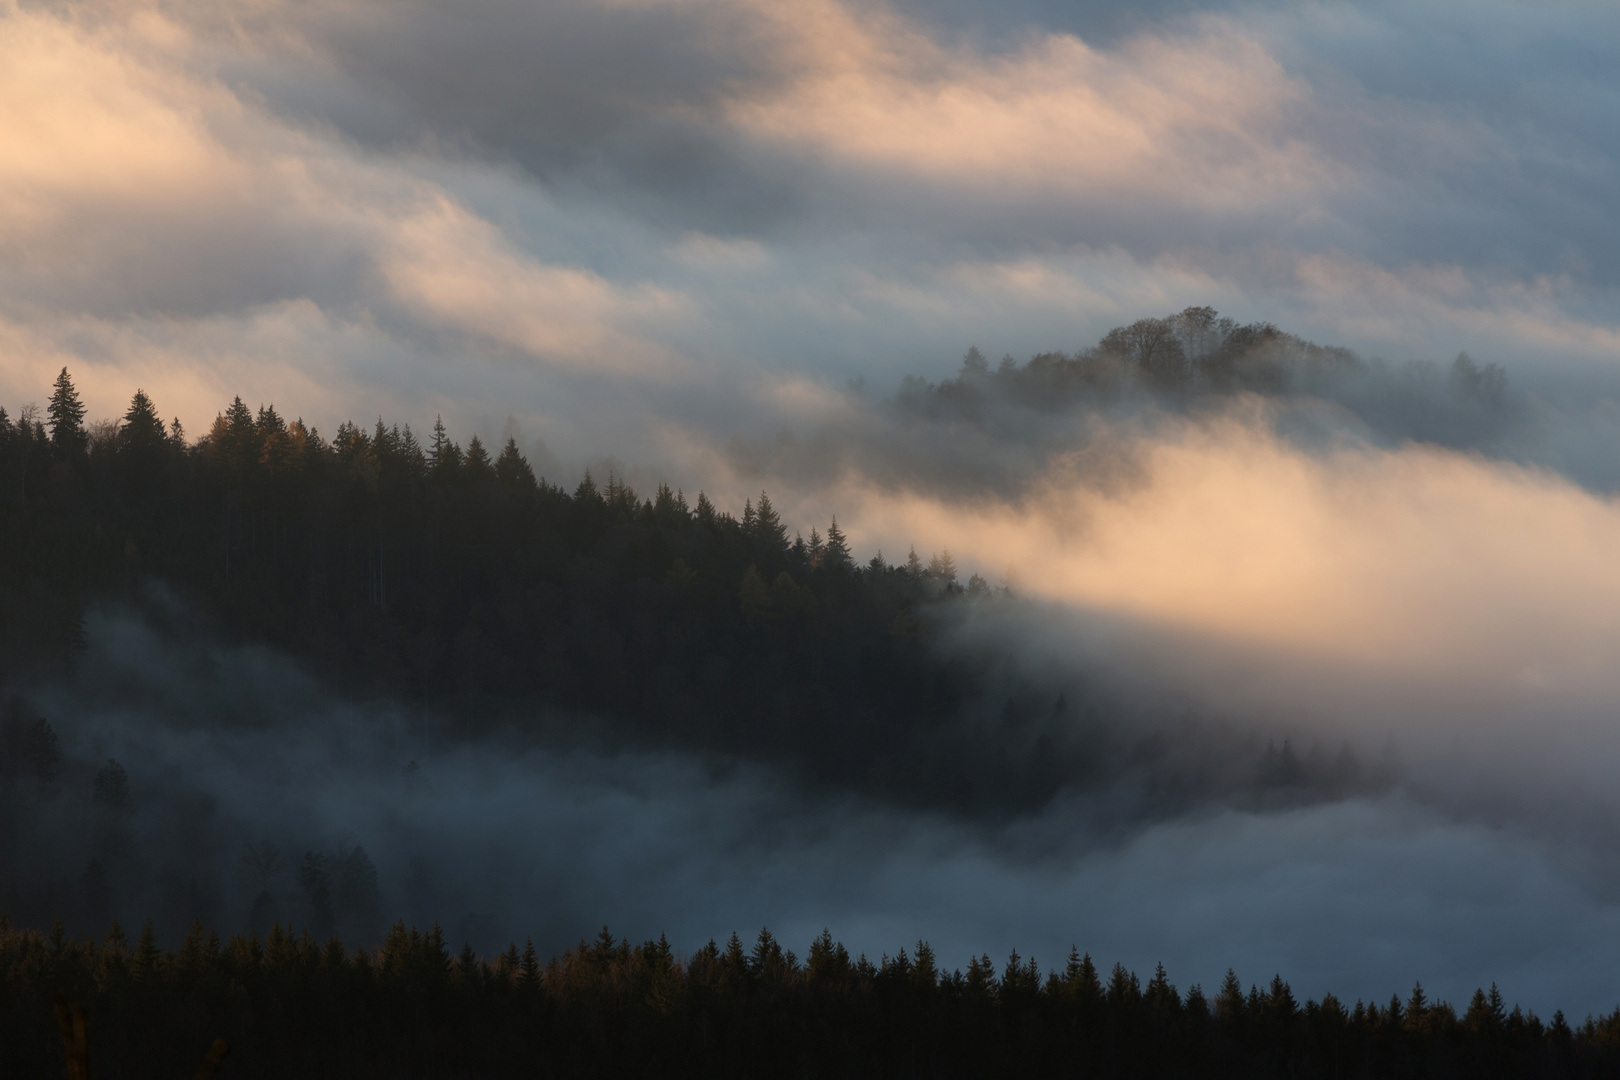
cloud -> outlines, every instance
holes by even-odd
[[[1498,688],[1544,684],[1613,695],[1615,610],[1620,610],[1620,577],[1606,553],[1620,540],[1620,507],[1557,476],[1413,443],[1390,449],[1347,440],[1317,456],[1275,435],[1263,404],[1253,400],[1224,415],[1106,434],[1099,441],[1130,463],[1136,482],[1099,487],[1096,451],[1064,455],[1014,500],[981,494],[969,503],[854,481],[840,494],[860,509],[846,519],[865,544],[904,549],[904,537],[925,538],[986,569],[1014,568],[1022,587],[1036,595],[1252,643],[1278,653],[1317,655],[1385,671],[1487,682]]]
[[[664,377],[682,361],[669,350],[617,328],[628,317],[644,321],[681,319],[683,298],[662,289],[621,290],[595,273],[575,268],[541,265],[507,248],[491,226],[443,198],[396,225],[389,234],[390,248],[381,260],[381,270],[399,300],[415,312],[474,336],[516,349],[549,363],[601,372],[637,374],[647,378]]]
[[[776,92],[729,101],[726,119],[756,137],[892,174],[901,182],[960,188],[1000,201],[1052,194],[1133,202],[1140,196],[1231,213],[1324,187],[1333,179],[1313,149],[1287,135],[1286,118],[1309,94],[1257,45],[1226,26],[1208,24],[1200,35],[1183,38],[1145,36],[1105,54],[1071,35],[1039,35],[1013,54],[992,55],[947,48],[894,18],[856,16],[850,9],[819,1],[777,8],[795,45],[786,57],[789,76]]]

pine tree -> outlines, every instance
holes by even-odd
[[[1215,1001],[1216,1014],[1222,1019],[1228,1022],[1234,1021],[1244,1016],[1246,1011],[1246,1005],[1240,982],[1230,967],[1223,980]]]
[[[923,577],[924,569],[921,559],[913,545],[910,549],[905,569],[906,574],[915,580],[919,580]]]
[[[156,973],[162,954],[156,943],[153,923],[151,919],[147,919],[143,926],[134,956],[133,970],[137,979],[148,979]]]
[[[454,445],[449,438],[440,414],[436,416],[432,432],[432,440],[427,454],[428,466],[433,472],[442,474],[459,462],[451,458],[459,459],[459,453],[454,452]]]
[[[602,500],[600,494],[589,469],[587,469],[573,496],[575,503],[585,505],[600,504]]]
[[[52,444],[57,453],[64,458],[74,458],[84,455],[88,444],[88,436],[83,423],[86,410],[70,377],[68,369],[64,366],[53,384],[53,392],[47,407]]]
[[[717,515],[713,505],[704,492],[700,489],[695,509],[695,517],[701,523],[707,526],[713,526],[717,520]]]
[[[228,475],[238,482],[245,479],[249,466],[258,459],[253,414],[238,395],[225,412],[217,417],[209,438],[210,451],[224,465]]]
[[[502,483],[509,486],[526,490],[532,490],[537,486],[532,469],[519,451],[515,438],[509,437],[495,464],[495,474]]]
[[[766,493],[762,491],[755,513],[754,534],[757,543],[773,555],[779,555],[787,549],[786,529]]]
[[[539,991],[540,983],[540,966],[537,954],[531,939],[527,939],[518,966],[518,973],[517,980],[519,988],[529,992]]]
[[[495,475],[493,465],[477,434],[470,439],[462,466],[469,477],[476,481],[487,480]]]
[[[143,455],[151,454],[164,445],[166,436],[163,424],[150,398],[141,390],[137,388],[129,409],[123,417],[123,425],[119,433],[120,442],[126,450]]]
[[[948,549],[938,553],[934,554],[929,567],[929,573],[940,585],[948,587],[956,584],[957,571],[952,557]]]
[[[1297,1013],[1297,1003],[1288,984],[1282,980],[1280,974],[1276,974],[1272,982],[1267,996],[1269,1007],[1274,1018],[1281,1022],[1292,1021]]]
[[[1146,997],[1149,1004],[1164,1010],[1174,1010],[1180,1008],[1180,998],[1174,986],[1169,983],[1163,963],[1159,962],[1156,966],[1154,977],[1150,980],[1146,992]]]
[[[1416,982],[1412,994],[1407,1004],[1404,1025],[1407,1030],[1415,1033],[1420,1031],[1424,1028],[1428,1018],[1429,1008],[1426,996],[1421,986],[1421,982]]]
[[[827,568],[835,570],[847,570],[852,564],[851,553],[843,533],[839,528],[836,517],[832,517],[827,534],[824,563]]]

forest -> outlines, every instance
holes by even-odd
[[[134,944],[117,924],[100,940],[72,936],[121,912],[118,858],[129,862],[131,781],[119,762],[71,760],[54,725],[22,691],[72,677],[93,609],[123,606],[159,623],[180,605],[222,640],[272,646],[347,694],[411,700],[447,717],[461,739],[512,726],[548,738],[738,756],[827,788],[967,817],[1032,812],[1067,791],[1139,781],[1137,814],[1171,813],[1214,796],[1259,809],[1375,790],[1389,778],[1348,751],[1305,751],[1181,722],[1128,733],[1081,678],[1060,688],[1023,675],[1007,649],[943,647],[960,620],[1015,602],[1007,586],[959,574],[948,552],[858,558],[836,521],[791,531],[763,490],[736,512],[663,484],[644,496],[613,475],[564,484],[535,474],[516,444],[457,443],[439,422],[422,438],[408,425],[343,423],[331,438],[271,405],[232,400],[196,439],[138,389],[119,419],[92,423],[66,368],[42,409],[0,410],[0,692],[0,823],[11,838],[73,799],[87,804],[98,848],[48,932],[59,883],[29,891],[17,858],[0,854],[17,928],[0,922],[0,1040],[22,1075],[46,1075],[62,1062],[51,1003],[57,994],[87,1010],[93,1076],[181,1075],[221,1036],[232,1048],[220,1075],[1009,1075],[1361,1077],[1610,1076],[1620,1064],[1620,1011],[1576,1026],[1509,1008],[1494,986],[1459,1009],[1415,991],[1385,1004],[1297,1001],[1286,982],[1177,991],[1161,967],[1146,984],[1118,964],[1105,977],[1081,954],[1051,971],[1017,955],[945,972],[926,943],[872,960],[820,936],[801,959],[768,934],[680,955],[664,940],[634,944],[608,933],[544,962],[533,946],[482,956],[437,927],[425,933],[395,923],[363,846],[310,849],[297,864],[297,911],[274,905],[275,849],[236,839],[253,912],[221,937],[198,922],[170,949],[148,921]],[[1090,349],[989,366],[975,349],[950,381],[906,380],[887,407],[897,416],[967,418],[998,408],[1051,411],[1125,400],[1183,409],[1222,395],[1311,393],[1376,404],[1401,382],[1344,350],[1316,346],[1263,323],[1241,327],[1205,308],[1118,328]],[[1513,409],[1502,370],[1461,357],[1410,407],[1440,435],[1476,430]],[[188,918],[221,914],[192,877]]]
[[[853,956],[824,930],[799,957],[763,929],[750,946],[736,934],[682,957],[663,939],[635,944],[607,930],[548,961],[515,944],[492,959],[452,951],[438,926],[424,933],[398,923],[374,949],[354,949],[274,927],[268,935],[217,936],[196,922],[176,951],[161,949],[148,926],[133,943],[116,923],[101,942],[0,924],[0,1036],[11,1075],[48,1076],[62,1066],[64,1050],[52,1018],[54,996],[83,1009],[90,1076],[106,1078],[188,1076],[218,1038],[228,1047],[220,1077],[472,1077],[476,1076],[937,1077],[1029,1076],[1299,1078],[1603,1077],[1620,1069],[1620,1011],[1571,1027],[1560,1011],[1549,1022],[1506,1003],[1496,986],[1476,991],[1464,1009],[1428,998],[1420,985],[1384,1004],[1298,999],[1281,976],[1246,989],[1232,970],[1210,994],[1197,985],[1179,991],[1160,964],[1148,982],[1117,964],[1105,975],[1078,949],[1049,971],[1014,952],[1002,966],[981,955],[962,970],[943,971],[926,941],[881,957]]]
[[[716,752],[773,763],[816,783],[964,813],[1015,812],[1043,805],[1058,789],[1116,773],[1119,761],[1144,758],[1141,741],[1119,742],[1084,685],[1048,686],[1024,676],[1005,649],[938,649],[941,633],[965,612],[1003,599],[1006,590],[974,575],[961,582],[949,552],[857,559],[835,520],[791,536],[765,491],[734,513],[664,484],[646,497],[614,477],[585,476],[571,489],[534,473],[513,439],[493,450],[474,435],[463,448],[437,421],[424,440],[408,425],[343,423],[331,439],[273,406],[232,401],[196,440],[137,389],[123,417],[92,425],[65,368],[42,413],[0,414],[0,679],[40,680],[71,665],[90,604],[140,605],[152,582],[162,582],[233,638],[279,647],[351,691],[433,703],[471,730],[568,713],[578,733],[605,726],[640,745]],[[1104,380],[1117,394],[1128,376],[1144,392],[1185,394],[1198,376],[1207,392],[1287,382],[1277,372],[1356,363],[1345,351],[1310,346],[1267,327],[1230,327],[1206,308],[1113,331],[1085,355],[987,371],[973,357],[955,384],[905,383],[893,407],[905,410],[922,391],[943,402],[967,398],[982,379],[1053,401]],[[1339,789],[1368,780],[1346,756],[1313,763],[1261,761],[1262,747],[1243,747],[1242,771]],[[13,710],[7,721],[15,771],[32,717]],[[1196,798],[1225,777],[1182,778],[1161,788]]]

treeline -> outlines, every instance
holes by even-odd
[[[838,784],[930,799],[945,787],[962,806],[1032,804],[1050,795],[1060,777],[1029,784],[1030,746],[1006,748],[956,722],[983,694],[985,662],[945,661],[927,644],[940,606],[990,599],[994,589],[977,576],[961,583],[948,552],[891,565],[879,554],[858,565],[836,521],[792,537],[765,492],[734,515],[665,485],[646,498],[615,477],[586,477],[571,491],[534,474],[513,440],[492,455],[475,436],[462,448],[437,424],[425,444],[407,426],[343,424],[331,440],[268,405],[252,410],[238,397],[195,442],[138,391],[121,421],[89,426],[67,370],[61,372],[44,415],[0,416],[0,679],[47,675],[62,668],[82,639],[84,611],[97,600],[139,601],[147,582],[165,581],[237,638],[276,645],[304,658],[334,684],[434,702],[478,722],[551,712],[607,718],[651,742],[773,758]]]
[[[1000,968],[985,955],[956,970],[944,971],[926,942],[877,960],[853,956],[824,931],[801,959],[763,930],[750,948],[737,937],[679,957],[665,939],[634,944],[607,931],[548,961],[514,945],[493,959],[450,952],[441,932],[394,928],[379,948],[356,950],[274,928],[265,939],[241,934],[224,941],[197,922],[176,952],[159,949],[149,927],[133,944],[116,924],[103,942],[10,928],[0,919],[0,1041],[13,1074],[50,1076],[63,1062],[51,1003],[57,994],[87,1010],[91,1074],[102,1078],[187,1076],[217,1036],[230,1043],[221,1077],[703,1076],[954,1077],[1078,1075],[1093,1077],[1470,1078],[1613,1076],[1620,1067],[1620,1010],[1572,1029],[1559,1012],[1549,1024],[1506,1002],[1494,986],[1476,992],[1465,1009],[1428,999],[1419,985],[1405,1001],[1347,1006],[1332,996],[1300,1002],[1280,976],[1246,991],[1231,971],[1213,993],[1173,986],[1161,964],[1147,983],[1118,964],[1105,976],[1078,951],[1050,972],[1014,952]]]
[[[1319,345],[1266,322],[1240,323],[1202,305],[1162,318],[1145,318],[1109,331],[1095,345],[1072,352],[1042,352],[1021,365],[1009,355],[993,368],[977,348],[969,350],[956,377],[936,383],[914,376],[904,378],[896,402],[904,409],[936,416],[977,417],[993,402],[1052,412],[1084,403],[1107,403],[1140,391],[1169,400],[1244,392],[1264,395],[1311,394],[1340,400],[1379,426],[1393,425],[1416,437],[1451,443],[1479,429],[1481,420],[1501,413],[1507,402],[1507,373],[1497,364],[1480,365],[1463,352],[1443,371],[1418,362],[1391,369],[1379,361],[1368,362],[1346,347]]]

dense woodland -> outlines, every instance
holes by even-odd
[[[911,752],[917,769],[975,689],[974,672],[937,662],[927,646],[931,605],[991,597],[992,587],[978,578],[960,584],[948,555],[890,566],[877,556],[858,567],[835,521],[792,539],[764,492],[734,516],[665,486],[646,499],[615,479],[586,476],[571,492],[534,475],[513,441],[492,456],[475,436],[463,449],[438,424],[424,446],[408,427],[343,425],[330,441],[297,420],[234,400],[202,438],[191,442],[138,391],[118,424],[88,429],[69,375],[62,372],[44,417],[0,415],[0,545],[0,659],[13,679],[49,673],[71,660],[87,605],[110,600],[137,602],[146,583],[164,581],[240,639],[272,643],[304,658],[335,683],[436,702],[482,718],[559,709],[627,725],[652,743],[718,749],[797,762],[824,780],[906,788],[891,767]],[[1006,794],[992,766],[978,784]]]
[[[175,952],[159,949],[149,928],[133,944],[116,924],[103,942],[72,940],[62,933],[0,929],[0,1039],[11,1075],[49,1076],[63,1065],[53,1012],[57,993],[86,1010],[91,1075],[102,1079],[189,1076],[217,1037],[230,1044],[220,1077],[473,1077],[477,1076],[928,1077],[1030,1076],[1300,1078],[1601,1077],[1620,1071],[1620,1011],[1572,1029],[1560,1012],[1549,1023],[1506,1003],[1496,987],[1476,992],[1463,1010],[1427,998],[1420,986],[1383,1004],[1299,1001],[1281,977],[1246,990],[1231,971],[1212,995],[1195,986],[1179,992],[1161,966],[1146,983],[1117,964],[1106,976],[1078,952],[1050,972],[1015,953],[1000,967],[985,956],[961,970],[943,971],[926,942],[877,960],[852,956],[824,932],[800,960],[763,930],[750,948],[737,937],[680,958],[663,939],[636,945],[603,933],[548,962],[515,945],[490,961],[466,951],[453,956],[438,928],[424,933],[397,925],[380,946],[367,952],[283,932],[221,940],[198,923]]]
[[[764,759],[815,782],[968,813],[1036,808],[1065,785],[1081,784],[1159,751],[1115,743],[1081,687],[1039,687],[1022,680],[1007,654],[933,647],[951,619],[998,598],[999,590],[977,576],[961,582],[948,552],[896,562],[855,559],[835,521],[792,537],[764,492],[733,514],[665,486],[645,498],[614,477],[585,477],[571,490],[535,475],[513,439],[493,453],[475,437],[460,447],[438,423],[423,441],[408,426],[343,424],[331,439],[271,406],[234,400],[195,441],[137,390],[122,418],[89,425],[69,372],[61,372],[44,411],[0,416],[0,681],[45,678],[70,666],[92,603],[139,603],[152,582],[163,582],[235,640],[269,643],[303,659],[334,686],[429,703],[473,726],[578,716],[580,729],[606,724],[644,744]],[[1177,320],[1145,320],[1167,331],[1167,346],[1135,324],[1107,336],[1092,353],[1053,368],[1063,380],[1124,363],[1121,342],[1153,338],[1126,358],[1144,388],[1160,385],[1166,348],[1195,370]],[[1272,331],[1216,324],[1226,355],[1247,355],[1232,342],[1275,346]],[[992,377],[1019,383],[1048,378],[1045,358]],[[1342,787],[1347,778],[1342,762],[1323,763],[1312,780]],[[1244,767],[1259,780],[1274,772],[1252,747]],[[1159,788],[1198,799],[1203,781],[1182,780]],[[11,743],[34,717],[15,715]]]

